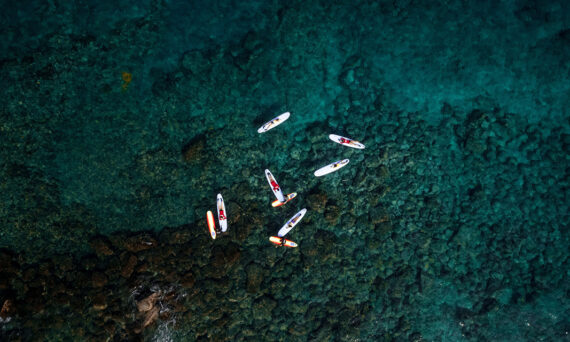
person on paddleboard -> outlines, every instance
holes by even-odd
[[[274,191],[279,191],[279,189],[280,191],[279,186],[276,182],[276,181],[272,179],[271,181],[271,185],[272,185]]]
[[[226,218],[225,213],[224,215],[224,211],[223,209],[219,209],[219,219],[221,220],[225,220]]]

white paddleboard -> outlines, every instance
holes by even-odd
[[[256,131],[259,133],[263,133],[281,124],[285,121],[290,117],[290,112],[286,112],[282,114],[267,122],[263,125]]]
[[[280,229],[278,233],[278,237],[283,237],[301,221],[307,211],[308,210],[304,208],[296,214]]]
[[[358,149],[364,149],[365,147],[363,144],[358,141],[344,137],[338,135],[332,134],[330,134],[329,137],[332,141],[336,142],[342,145]]]
[[[217,208],[219,225],[223,233],[227,231],[227,214],[223,198],[221,194],[217,194]]]
[[[266,177],[271,188],[273,192],[277,199],[281,202],[285,202],[285,198],[283,194],[281,189],[270,171],[266,168],[265,173]]]
[[[330,173],[334,172],[345,166],[349,163],[349,159],[343,159],[345,160],[340,160],[325,166],[315,171],[314,174],[317,177],[323,176]]]

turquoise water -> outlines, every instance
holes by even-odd
[[[543,4],[520,1],[433,4],[429,6],[411,2],[194,1],[86,2],[80,3],[29,1],[17,4],[1,3],[0,77],[3,93],[0,126],[0,338],[9,341],[111,340],[182,341],[570,341],[568,193],[570,131],[569,106],[570,5],[558,0]],[[205,213],[215,209],[216,193],[224,194],[230,231],[213,241],[208,235]],[[287,237],[300,245],[297,249],[275,248],[267,239],[302,207],[309,211]],[[270,168],[285,193],[298,192],[297,198],[277,209],[269,205],[274,199],[263,173]],[[355,138],[367,146],[364,150],[349,149],[327,139],[330,133]],[[349,157],[349,165],[326,177],[314,178],[316,168]],[[286,110],[292,118],[267,133],[257,134],[257,127]]]

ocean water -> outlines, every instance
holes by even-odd
[[[0,117],[0,341],[570,341],[569,175],[570,171],[570,3],[563,1],[276,1],[46,1],[0,2],[0,81],[3,96]],[[206,222],[206,211],[216,211],[216,194],[224,194],[229,230],[212,241]],[[298,248],[275,247],[267,240],[302,207],[309,211],[287,236]],[[263,173],[270,168],[285,193],[298,192],[298,196],[282,207],[272,208],[273,195]],[[312,174],[317,168],[346,157],[350,164],[319,179]],[[256,130],[267,121],[288,110],[292,116],[280,126],[260,135]],[[355,150],[332,142],[327,135],[337,134],[361,141],[367,148]]]

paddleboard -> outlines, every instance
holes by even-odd
[[[221,194],[217,194],[217,202],[218,222],[222,232],[226,232],[227,230],[227,214],[223,198]]]
[[[343,159],[345,160],[340,160],[323,167],[315,171],[314,174],[317,177],[323,176],[330,173],[334,172],[345,166],[349,163],[349,159]]]
[[[272,236],[269,238],[270,242],[271,242],[279,246],[294,247],[298,247],[298,244],[292,241],[285,239],[281,237]]]
[[[272,204],[273,207],[277,207],[281,206],[285,204],[297,196],[297,193],[295,192],[287,195],[284,202],[282,202],[278,200],[273,201]]]
[[[266,168],[265,173],[266,177],[271,188],[273,192],[277,199],[281,202],[285,202],[285,199],[280,187],[279,186],[271,172],[267,169]]]
[[[283,237],[292,229],[299,223],[306,213],[308,210],[304,208],[296,214],[279,230],[278,235],[279,237]]]
[[[207,211],[207,222],[210,234],[211,234],[212,239],[215,239],[216,237],[216,233],[214,217],[212,212],[211,211]]]
[[[256,131],[259,133],[263,133],[281,124],[285,121],[290,117],[290,112],[286,112],[282,114],[267,122],[263,125]]]
[[[355,140],[333,134],[330,134],[329,137],[332,141],[336,142],[342,145],[358,149],[364,149],[365,147],[363,144]]]

